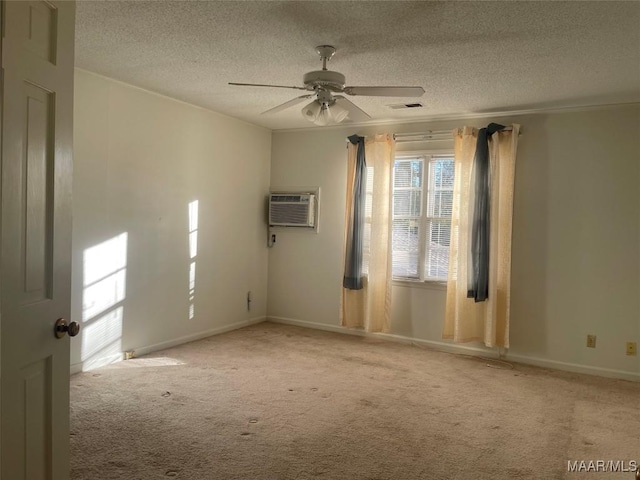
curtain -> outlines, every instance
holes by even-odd
[[[348,169],[347,190],[346,247],[343,283],[343,287],[352,290],[359,290],[363,288],[362,268],[363,252],[364,219],[365,211],[366,162],[364,137],[353,135],[348,138],[353,148],[348,149]]]
[[[392,170],[394,154],[394,141],[389,135],[377,135],[364,141],[366,164],[370,198],[361,203],[366,205],[365,214],[362,219],[362,228],[363,236],[361,289],[346,288],[347,282],[343,282],[341,309],[341,324],[346,327],[361,328],[369,332],[388,332],[390,319],[391,289],[391,274]],[[358,191],[358,146],[351,142],[348,146],[347,165],[347,192],[345,226],[345,281],[348,276],[348,263],[353,265],[354,259],[349,255],[358,250],[348,243],[353,239],[351,223],[356,216],[354,209],[357,205],[353,197]]]
[[[445,319],[442,338],[463,342],[479,341],[490,347],[498,346],[509,348],[510,286],[511,264],[511,243],[514,181],[519,125],[514,124],[511,131],[497,131],[488,136],[487,188],[489,201],[486,206],[488,213],[488,255],[486,297],[483,302],[475,295],[468,297],[469,285],[474,283],[469,277],[474,275],[472,254],[474,245],[473,238],[477,188],[476,179],[477,169],[474,165],[478,135],[478,131],[468,126],[455,131],[455,167],[454,194],[451,227],[451,236]]]
[[[504,126],[492,123],[486,128],[481,128],[478,132],[475,153],[473,161],[469,200],[473,207],[470,230],[471,238],[471,252],[469,257],[467,297],[472,298],[477,302],[485,301],[488,296],[489,262],[490,247],[489,243],[490,237],[490,209],[491,203],[489,161],[489,138],[497,131],[504,130]]]

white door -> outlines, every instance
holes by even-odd
[[[67,1],[3,1],[2,69],[3,73],[2,101],[0,279],[0,479],[5,480],[69,480],[69,336],[55,337],[53,328],[58,318],[69,318],[70,302],[72,136],[74,38],[75,4]]]

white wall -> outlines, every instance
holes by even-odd
[[[271,131],[82,71],[77,69],[75,79],[75,138],[72,320],[83,322],[81,337],[72,341],[72,363],[74,369],[85,368],[119,356],[122,351],[135,350],[139,352],[220,331],[266,315],[267,262],[265,200],[269,187]],[[190,258],[188,205],[195,200],[199,204],[198,249],[194,260]],[[190,301],[189,271],[192,260],[196,262],[195,297]],[[251,312],[246,309],[246,293],[251,289],[253,298]],[[125,276],[126,287],[119,291],[118,283]],[[195,315],[190,320],[189,309],[192,302]],[[108,240],[119,237],[120,243]]]
[[[524,132],[519,145],[515,188],[512,272],[511,359],[537,364],[640,380],[640,357],[625,356],[625,342],[640,340],[640,125],[640,109],[637,105],[576,112],[550,113],[497,118],[360,128],[346,127],[273,133],[271,185],[285,187],[318,185],[323,189],[319,233],[280,231],[276,246],[269,251],[268,317],[322,328],[339,329],[339,318],[346,178],[346,136],[353,133],[364,134],[450,129],[463,125],[484,126],[490,121],[521,124]],[[429,342],[439,342],[444,313],[445,289],[436,287],[422,288],[393,286],[392,334]],[[446,148],[450,141],[427,144],[402,144],[400,149]],[[586,334],[597,334],[597,349],[585,348]]]

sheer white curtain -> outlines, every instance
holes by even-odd
[[[470,194],[472,187],[472,171],[478,130],[469,127],[455,130],[455,166],[454,195],[452,215],[450,252],[445,321],[442,338],[463,342],[479,341],[490,347],[497,346],[509,348],[511,245],[514,183],[517,145],[520,125],[514,124],[511,131],[500,131],[493,134],[489,143],[490,214],[489,270],[488,299],[477,303],[471,298],[467,298],[467,268],[470,251],[472,209]]]
[[[382,134],[365,139],[365,155],[369,179],[372,183],[370,190],[371,197],[368,203],[371,208],[365,212],[365,241],[363,246],[365,261],[363,277],[363,288],[359,290],[342,288],[341,325],[348,327],[361,328],[369,332],[389,332],[391,295],[391,279],[392,173],[394,153],[394,141],[390,135]],[[348,144],[348,161],[346,223],[351,218],[352,198],[354,187],[356,159],[356,145]]]

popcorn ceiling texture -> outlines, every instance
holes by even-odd
[[[313,47],[330,43],[339,49],[328,67],[346,75],[348,85],[417,85],[425,87],[424,109],[392,110],[385,105],[417,99],[351,97],[377,121],[451,116],[475,113],[633,102],[640,101],[640,2],[563,2],[417,2],[315,1],[293,2],[267,1],[149,1],[79,1],[77,7],[76,66],[273,129],[310,127],[297,107],[266,117],[259,113],[301,94],[295,90],[227,86],[227,82],[266,83],[301,86],[303,73],[322,67]]]
[[[542,369],[516,364],[513,369],[503,364],[380,340],[267,323],[252,326],[71,377],[71,422],[72,480],[149,480],[170,477],[185,480],[285,480],[318,478],[328,480],[515,480],[634,478],[634,473],[567,473],[568,460],[640,460],[640,383]]]

